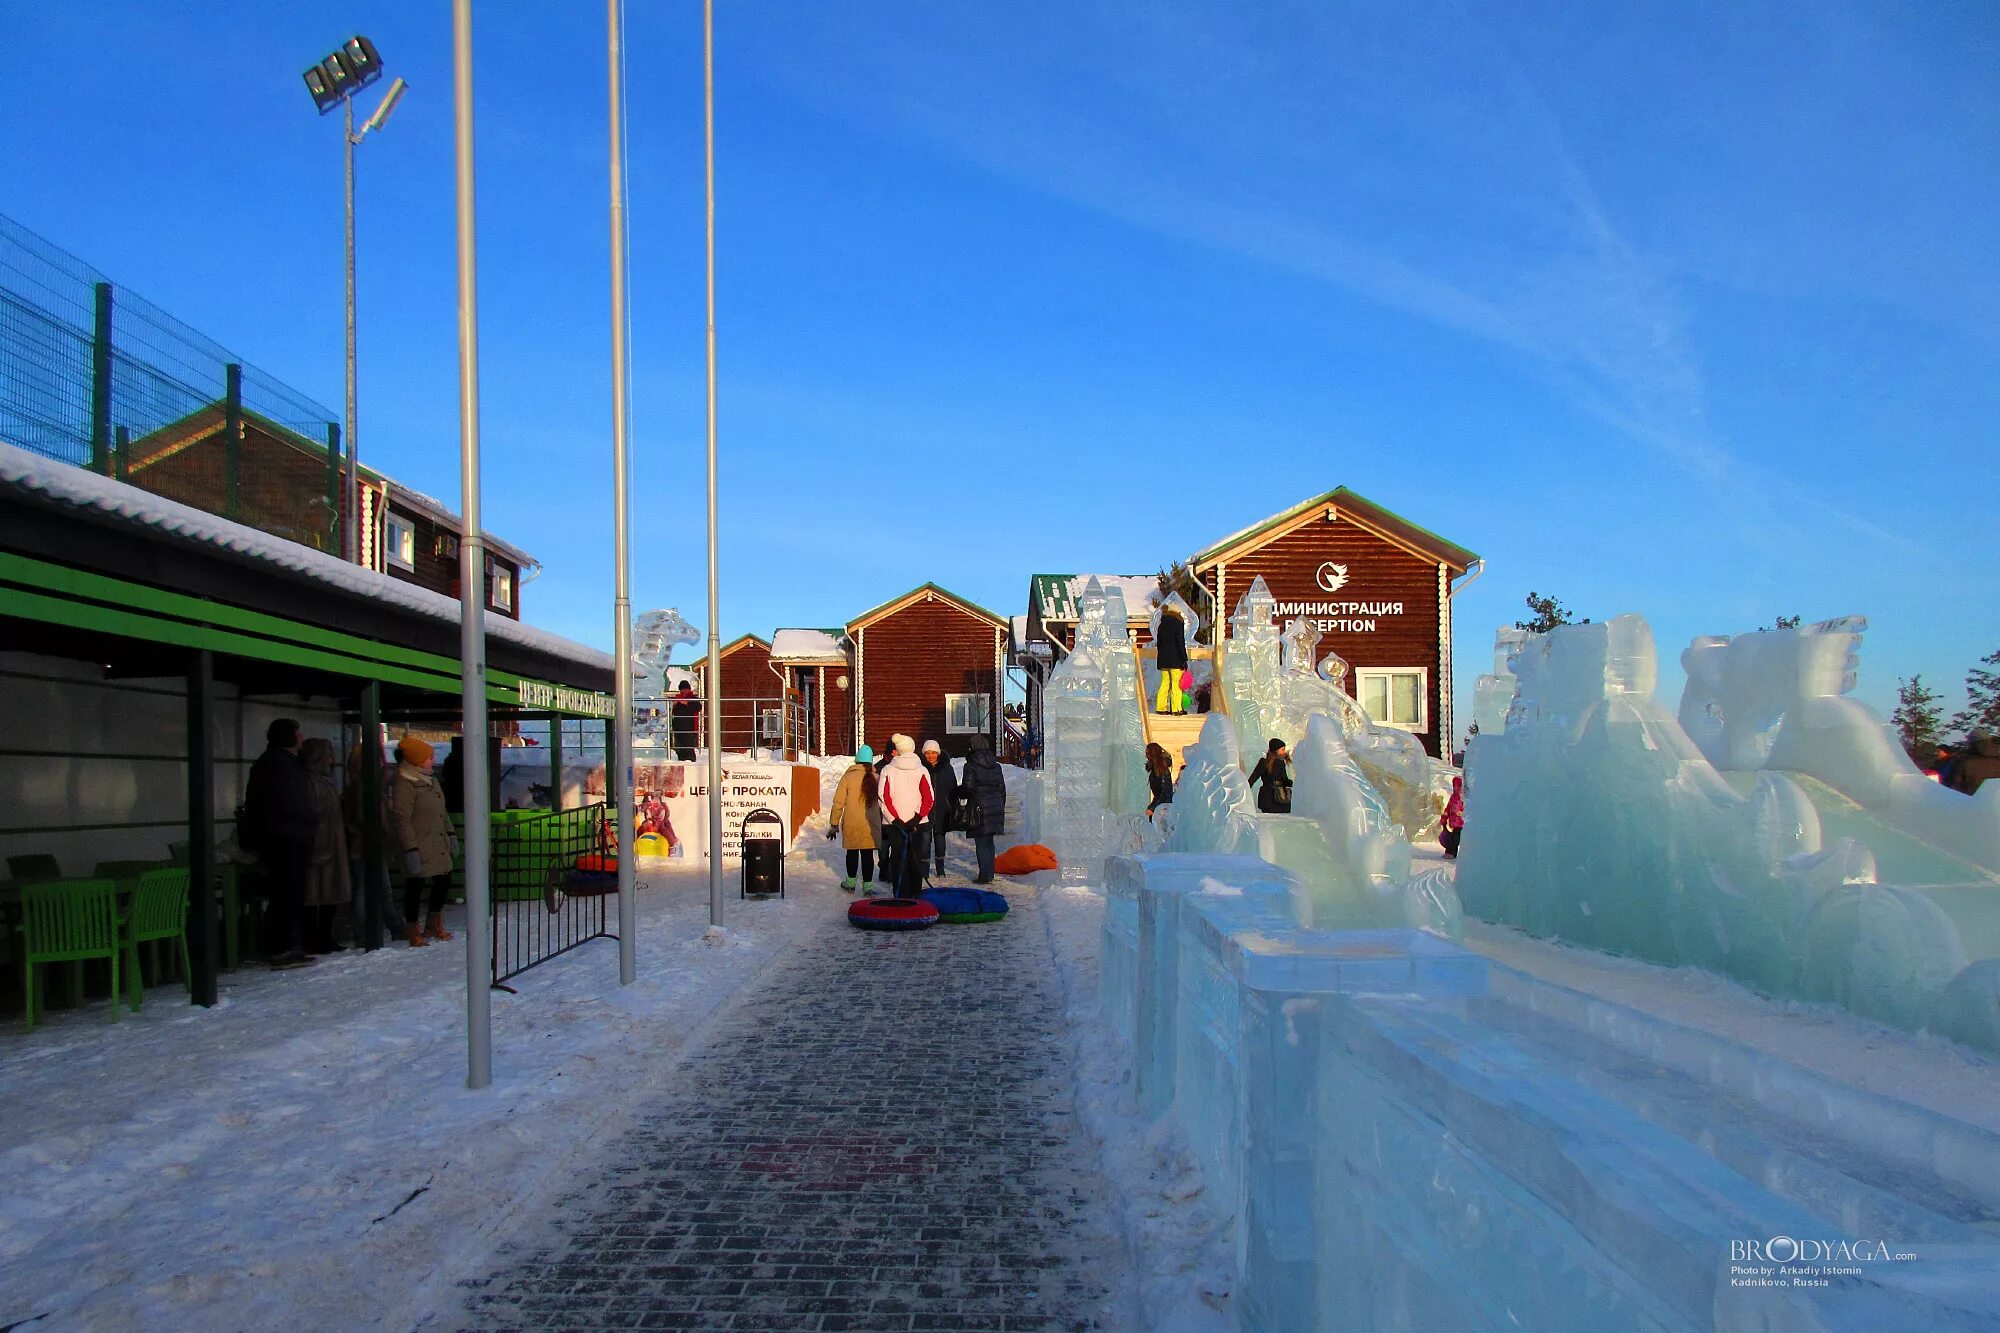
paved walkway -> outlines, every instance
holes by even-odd
[[[762,1330],[1000,1330],[1109,1328],[1129,1264],[1104,1202],[1109,1192],[1079,1140],[1048,945],[1034,890],[1013,887],[1006,921],[901,934],[855,931],[836,915],[738,1004],[610,1156],[598,1179],[557,1204],[558,1216],[491,1278],[467,1283],[464,1326],[478,1328],[626,1328]]]

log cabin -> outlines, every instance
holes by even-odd
[[[846,627],[854,652],[854,736],[880,749],[892,734],[903,733],[919,743],[934,738],[948,755],[963,756],[973,734],[985,734],[997,752],[1003,747],[1002,700],[1010,626],[1008,620],[929,582],[854,619]]]

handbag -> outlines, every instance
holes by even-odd
[[[959,796],[953,801],[947,824],[949,830],[971,834],[980,831],[976,825],[983,822],[977,803],[969,796]]]

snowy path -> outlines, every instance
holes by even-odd
[[[1038,889],[1008,885],[1013,911],[1004,922],[901,934],[856,932],[832,913],[718,1021],[713,1034],[653,1096],[634,1127],[513,1240],[490,1279],[468,1282],[464,1309],[444,1312],[426,1327],[644,1327],[720,1329],[1072,1329],[1128,1327],[1134,1300],[1118,1195],[1101,1173],[1097,1146],[1078,1123],[1064,989]]]

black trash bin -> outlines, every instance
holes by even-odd
[[[784,895],[785,820],[770,808],[759,808],[746,815],[740,826],[741,851],[741,897]]]

